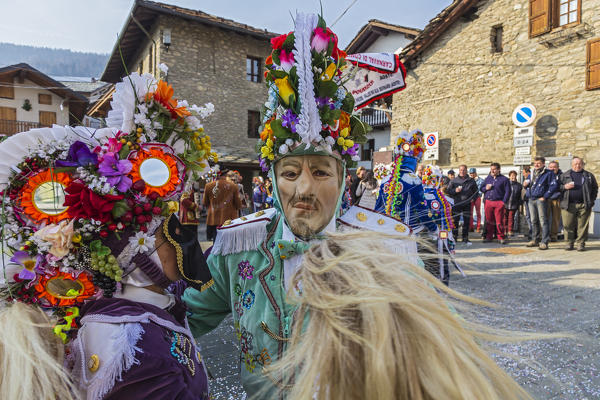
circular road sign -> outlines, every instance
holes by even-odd
[[[436,143],[436,136],[433,134],[429,134],[426,139],[426,142],[429,147],[433,147]]]
[[[532,104],[524,103],[516,107],[512,115],[512,120],[515,125],[519,127],[526,127],[532,124],[536,117],[536,109]]]

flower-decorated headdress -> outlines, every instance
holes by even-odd
[[[413,157],[417,159],[417,161],[421,159],[425,151],[424,136],[423,132],[417,129],[410,132],[402,131],[398,136],[396,140],[396,145],[394,149],[394,154],[399,155]]]
[[[342,72],[347,67],[346,54],[337,47],[337,37],[327,26],[322,17],[313,14],[307,15],[299,13],[296,17],[294,31],[272,39],[272,54],[267,58],[265,76],[269,91],[269,98],[263,110],[263,123],[258,146],[260,153],[259,159],[263,170],[267,171],[275,160],[290,153],[299,154],[330,154],[344,160],[348,166],[352,166],[359,158],[358,152],[359,144],[366,140],[365,134],[371,129],[356,116],[352,114],[354,106],[354,97],[343,87]]]
[[[166,287],[170,282],[164,274],[156,252],[158,246],[154,234],[163,221],[177,211],[177,199],[188,178],[207,170],[209,162],[215,161],[216,155],[211,152],[209,138],[204,134],[200,120],[212,112],[212,105],[197,107],[174,99],[172,87],[150,75],[132,74],[117,84],[107,122],[109,128],[93,130],[83,127],[58,127],[36,129],[11,136],[0,144],[0,187],[2,191],[2,233],[3,249],[16,273],[8,275],[3,267],[7,287],[0,290],[2,297],[36,304],[57,314],[62,320],[54,331],[65,340],[78,314],[78,306],[87,300],[100,296],[110,297],[121,281],[131,280],[131,284]],[[201,287],[209,278],[209,273],[199,268],[191,281]],[[178,266],[183,276],[189,278],[191,272],[183,267],[185,251],[178,251]],[[177,228],[169,221],[163,234],[174,247],[178,245],[168,232]]]
[[[441,184],[442,175],[442,171],[439,166],[432,165],[428,165],[424,167],[422,174],[422,179],[423,185],[429,187],[434,188],[438,188]]]

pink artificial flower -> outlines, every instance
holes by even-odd
[[[280,64],[283,70],[287,72],[293,67],[295,61],[293,52],[289,52],[289,53],[282,49],[279,56],[280,60]]]
[[[325,51],[328,47],[331,37],[327,31],[320,27],[315,28],[313,37],[311,43],[311,48],[319,53]]]

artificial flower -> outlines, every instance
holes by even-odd
[[[282,46],[286,39],[289,34],[285,34],[272,38],[271,39],[271,44],[273,49],[276,50],[281,49]]]
[[[350,126],[350,115],[344,111],[341,111],[339,122],[339,127],[340,129],[349,128]]]
[[[177,100],[173,98],[174,91],[173,87],[165,82],[166,81],[159,80],[157,84],[156,91],[152,93],[148,93],[146,96],[146,100],[154,99],[158,103],[168,110],[171,114],[171,118],[176,119],[180,117],[184,118],[191,115],[190,110],[189,112],[185,106],[178,106]]]
[[[123,195],[114,195],[106,194],[101,196],[94,192],[81,182],[76,181],[70,184],[65,190],[67,193],[64,205],[68,207],[67,211],[70,218],[75,218],[94,219],[106,224],[111,218],[111,212],[115,202],[123,199]]]
[[[126,133],[131,133],[134,128],[134,117],[136,104],[143,103],[148,93],[155,90],[157,83],[155,78],[150,74],[145,74],[141,75],[136,72],[134,72],[121,82],[117,83],[110,103],[112,108],[108,113],[106,120],[107,127],[117,128]]]
[[[69,148],[68,156],[66,160],[56,160],[56,167],[88,167],[97,165],[98,161],[98,156],[90,150],[86,144],[80,141],[75,141]]]
[[[291,111],[293,110],[288,109],[282,116],[282,126],[290,129],[292,133],[296,133],[296,125],[298,124],[299,120],[298,116]]]
[[[326,30],[320,27],[316,27],[314,31],[313,37],[311,41],[311,49],[315,50],[316,52],[320,53],[324,51],[328,48],[330,41],[334,39],[330,35],[331,31],[328,29]]]
[[[288,52],[285,50],[281,50],[280,57],[279,55],[280,61],[280,65],[284,71],[289,72],[289,71],[294,65],[295,60],[293,52]]]
[[[120,192],[125,192],[132,186],[132,179],[126,175],[132,170],[132,163],[128,160],[118,160],[117,156],[113,153],[107,153],[98,167],[98,173],[103,176],[107,177],[107,182],[114,187]]]
[[[74,220],[72,218],[69,223],[65,219],[58,224],[51,224],[44,227],[35,232],[34,237],[38,238],[51,244],[49,251],[49,253],[59,260],[66,256],[73,246],[74,224]]]
[[[93,151],[98,154],[98,161],[101,163],[105,154],[116,154],[120,151],[122,147],[122,143],[119,141],[118,136],[115,138],[109,138],[107,143],[102,146],[97,146]]]
[[[324,72],[322,73],[321,78],[322,81],[330,81],[335,75],[336,70],[337,68],[335,63],[330,63]]]
[[[21,279],[28,280],[32,280],[36,278],[36,274],[34,271],[35,268],[39,266],[41,260],[40,256],[34,257],[30,256],[26,251],[17,251],[10,259],[10,261],[22,266],[23,268],[17,276]]]
[[[265,141],[268,139],[272,139],[273,137],[273,133],[270,122],[266,122],[263,130],[260,134],[260,136],[261,140]]]
[[[266,58],[265,63],[267,65],[271,65],[273,64],[273,60],[271,55],[270,55]]]
[[[159,70],[165,74],[165,75],[168,74],[168,70],[169,70],[168,66],[164,63],[160,63],[158,66]]]
[[[155,237],[149,235],[143,232],[137,232],[135,235],[129,238],[129,243],[134,253],[147,253],[154,248],[155,242]]]
[[[293,102],[295,98],[295,94],[294,90],[289,81],[287,76],[280,79],[275,79],[274,81],[279,91],[279,94],[283,101],[286,106],[289,106],[290,98],[291,97]]]

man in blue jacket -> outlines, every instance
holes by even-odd
[[[531,220],[533,229],[532,234],[532,239],[527,245],[527,247],[539,247],[540,250],[547,250],[550,237],[548,215],[548,205],[552,196],[558,187],[554,172],[546,168],[545,163],[545,157],[537,156],[534,160],[534,170],[531,175],[531,182],[526,185]]]

